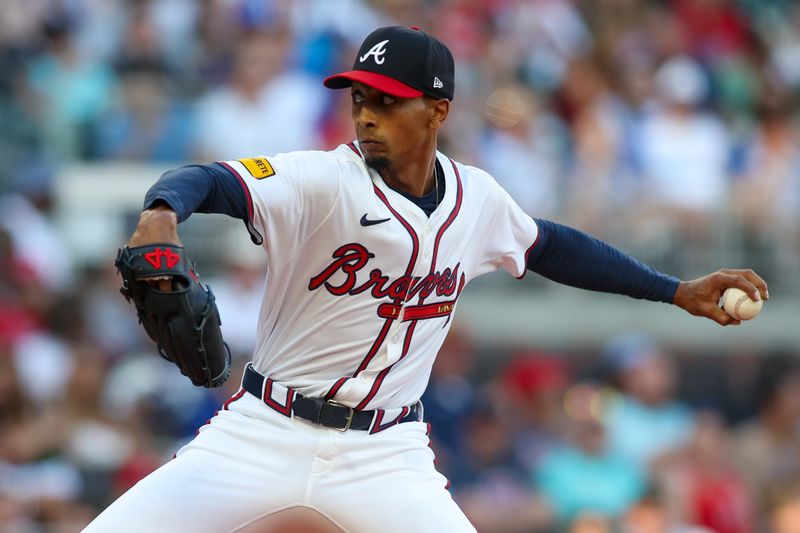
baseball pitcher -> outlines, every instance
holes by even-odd
[[[198,385],[215,386],[227,377],[228,359],[211,290],[200,283],[180,243],[176,225],[196,212],[224,213],[243,220],[254,243],[263,247],[268,268],[254,355],[244,374],[240,390],[176,457],[136,485],[101,514],[86,532],[236,531],[281,510],[297,507],[312,508],[345,531],[450,532],[475,531],[446,490],[447,480],[435,470],[421,397],[465,286],[477,276],[500,269],[520,279],[529,271],[571,286],[671,304],[724,325],[739,323],[718,307],[719,296],[728,287],[738,287],[755,299],[768,297],[766,283],[751,270],[721,270],[693,281],[681,281],[651,268],[596,239],[555,222],[528,217],[486,171],[459,163],[437,150],[437,134],[447,118],[455,92],[454,59],[445,44],[417,28],[384,27],[366,37],[350,70],[324,79],[325,87],[350,90],[356,140],[333,150],[283,153],[181,168],[166,173],[148,192],[138,227],[118,258],[127,296],[134,301],[147,330],[165,355]]]

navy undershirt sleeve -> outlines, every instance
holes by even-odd
[[[528,269],[556,282],[583,289],[620,294],[640,299],[672,303],[679,283],[678,279],[659,272],[600,240],[574,229],[548,220],[535,219],[539,232],[538,242],[528,256],[527,265]]]
[[[159,203],[165,203],[175,211],[179,222],[186,220],[193,212],[214,213],[224,214],[247,221],[248,217],[247,200],[241,184],[225,167],[218,163],[214,163],[207,165],[189,165],[166,172],[147,192],[144,203],[145,210]]]

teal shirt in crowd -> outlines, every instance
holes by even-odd
[[[646,467],[653,459],[666,452],[682,447],[690,438],[693,426],[692,414],[687,408],[676,402],[667,403],[661,406],[647,406],[630,397],[623,397],[612,405],[605,419],[609,448],[613,452],[630,458]]]
[[[644,494],[647,480],[644,471],[634,462],[622,456],[610,454],[596,455],[589,455],[575,448],[565,448],[556,450],[544,458],[535,476],[536,485],[553,507],[559,521],[567,521],[584,512],[589,512],[614,517],[619,515]]]

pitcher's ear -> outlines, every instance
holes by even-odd
[[[450,102],[447,98],[437,99],[429,98],[428,100],[431,113],[431,118],[430,123],[431,127],[437,129],[441,127],[449,114]]]

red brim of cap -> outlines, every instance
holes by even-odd
[[[367,71],[348,71],[330,76],[324,79],[323,83],[327,88],[334,89],[341,89],[350,87],[353,81],[359,82],[393,96],[401,98],[413,98],[423,96],[422,92],[407,85],[395,79],[385,75]]]

